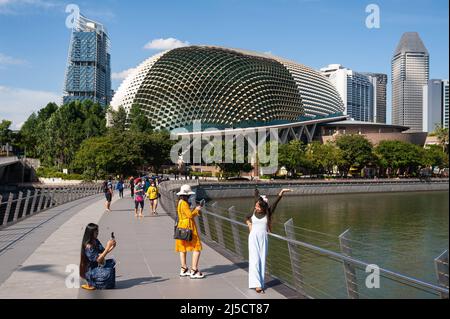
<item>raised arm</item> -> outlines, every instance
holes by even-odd
[[[259,199],[260,195],[259,191],[256,187],[254,193],[254,195],[255,205],[256,203]]]
[[[279,202],[283,196],[284,193],[287,192],[292,192],[292,190],[290,189],[282,189],[279,193],[276,199],[272,205],[271,204],[270,210],[271,214],[273,214]]]

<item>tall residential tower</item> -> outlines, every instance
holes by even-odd
[[[419,132],[423,130],[423,87],[428,84],[429,76],[429,54],[417,32],[408,32],[403,34],[392,59],[392,124],[410,127],[411,131]]]
[[[333,64],[320,69],[321,73],[330,80],[331,84],[335,87],[344,103],[345,109],[345,114],[358,121],[373,122],[374,120],[374,111],[375,91],[374,78],[354,71],[346,68],[339,64]]]
[[[103,106],[109,105],[112,97],[109,43],[109,39],[106,31],[103,25],[80,15],[76,26],[73,30],[70,44],[67,69],[66,72],[63,103],[67,103],[76,100],[82,101],[87,100],[91,100]]]

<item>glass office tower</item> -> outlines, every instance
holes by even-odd
[[[429,76],[429,54],[417,32],[406,32],[402,37],[395,51],[392,61],[392,124],[410,127],[411,131],[420,132],[423,130],[423,87],[428,84]]]
[[[66,73],[63,103],[67,103],[76,100],[82,101],[87,100],[91,100],[103,106],[109,105],[112,97],[111,84],[110,53],[109,52],[109,39],[106,31],[103,25],[80,15],[76,26],[73,30],[70,44],[67,69]]]

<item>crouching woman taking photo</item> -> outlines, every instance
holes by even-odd
[[[112,239],[108,241],[106,247],[103,247],[98,239],[99,230],[98,225],[91,223],[86,227],[82,242],[80,266],[80,277],[86,280],[88,284],[85,284],[80,287],[87,290],[104,289],[110,289],[115,288],[115,260],[111,259],[106,259],[106,257],[116,246],[116,241]]]

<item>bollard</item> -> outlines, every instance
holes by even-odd
[[[293,277],[294,281],[294,286],[302,295],[306,296],[303,284],[303,279],[300,262],[301,258],[299,253],[295,244],[288,242],[288,249],[289,253],[292,272]],[[296,239],[294,228],[293,220],[292,218],[284,223],[284,227],[287,238],[294,240]]]
[[[449,289],[449,265],[448,250],[446,250],[434,260],[435,264],[435,269],[437,278],[439,285],[443,287],[444,288]],[[444,293],[440,293],[441,299],[449,299],[449,295]]]
[[[23,194],[22,190],[21,192],[20,190],[16,203],[16,207],[13,219],[13,222],[16,222],[18,219],[19,214],[22,202]]]
[[[239,233],[239,229],[237,225],[235,223],[231,223],[231,225],[233,237],[235,247],[235,251],[238,256],[242,258],[244,258],[244,256],[242,250],[241,242]],[[235,207],[233,206],[228,209],[229,215],[231,220],[235,221],[237,220],[236,216]]]
[[[347,262],[343,262],[344,266],[344,271],[347,289],[348,297],[351,299],[358,299],[359,297],[357,281],[356,272],[355,267],[351,264]],[[349,241],[347,239],[350,234],[350,229],[348,229],[340,235],[339,238],[340,245],[342,254],[351,257],[352,252]]]
[[[32,205],[31,208],[30,215],[33,215],[34,214],[36,210],[36,206],[37,198],[39,194],[40,190],[39,189],[35,189],[33,195]]]
[[[223,226],[222,219],[218,218],[214,218],[215,222],[216,231],[219,244],[225,248],[225,244],[223,232]],[[211,206],[212,209],[215,214],[216,212],[217,202],[214,202]]]
[[[8,199],[6,208],[4,218],[3,216],[3,221],[1,225],[4,226],[7,224],[9,215],[10,213],[11,208],[14,194],[12,193],[10,193]]]
[[[29,190],[27,190],[27,193],[24,206],[23,210],[22,217],[26,217],[28,214],[28,210],[29,202],[31,195],[31,191]]]

